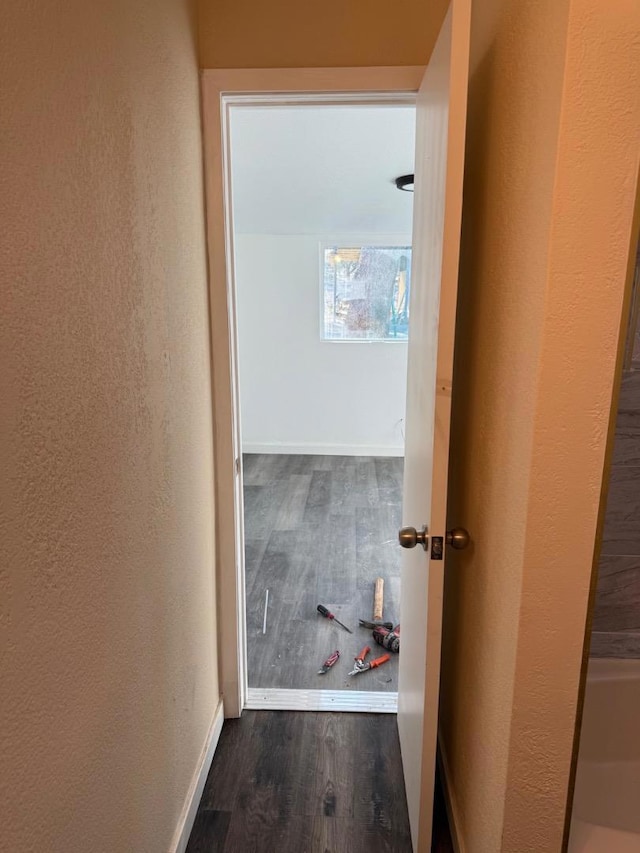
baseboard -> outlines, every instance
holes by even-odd
[[[437,756],[444,796],[449,826],[453,843],[454,853],[466,853],[466,849],[461,835],[460,826],[459,808],[457,802],[454,790],[450,782],[451,778],[450,770],[448,761],[442,738],[439,732],[438,737],[438,745]]]
[[[243,443],[242,448],[243,453],[252,454],[281,454],[314,455],[363,456],[392,457],[402,457],[404,453],[404,446],[364,446],[329,444],[295,444],[275,443],[265,444]]]
[[[205,784],[221,732],[224,719],[224,710],[222,698],[219,700],[196,770],[192,779],[172,842],[169,849],[169,853],[185,853]]]

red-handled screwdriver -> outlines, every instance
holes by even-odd
[[[327,618],[331,620],[335,620],[337,624],[338,624],[350,633],[353,633],[351,629],[350,629],[336,618],[334,614],[329,611],[326,607],[321,604],[317,605],[317,611],[322,615]]]

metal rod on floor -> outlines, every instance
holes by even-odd
[[[269,595],[269,591],[270,590],[266,589],[265,602],[264,612],[263,627],[262,633],[266,635],[267,617],[267,612]]]

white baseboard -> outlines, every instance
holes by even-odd
[[[243,443],[242,448],[243,453],[254,454],[281,454],[314,455],[363,456],[392,457],[402,457],[404,453],[404,446],[366,446],[327,444],[297,444],[275,443],[263,444]]]
[[[224,719],[224,710],[222,698],[220,699],[212,720],[210,728],[181,812],[180,818],[169,849],[169,853],[185,853],[205,784],[221,732]]]
[[[461,835],[460,828],[459,808],[457,802],[455,792],[451,784],[451,778],[450,769],[446,752],[440,732],[438,735],[438,749],[437,754],[449,826],[453,843],[454,853],[466,853],[466,849]]]

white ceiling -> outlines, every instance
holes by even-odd
[[[393,182],[397,176],[413,172],[415,137],[415,109],[407,106],[323,106],[292,107],[233,107],[231,121],[231,155],[234,226],[238,233],[284,234],[312,234],[330,236],[367,234],[411,235],[413,193],[398,191]]]

